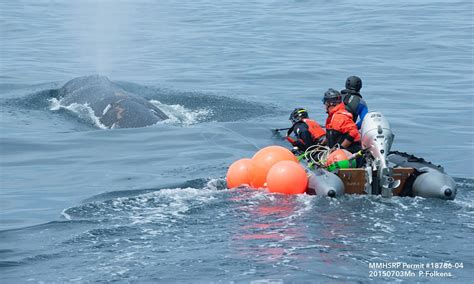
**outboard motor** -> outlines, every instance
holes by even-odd
[[[388,155],[391,148],[394,137],[389,124],[381,112],[369,112],[366,115],[362,123],[361,130],[361,138],[362,148],[371,154],[371,158],[368,161],[366,167],[366,178],[367,182],[366,187],[366,193],[371,194],[376,194],[381,193],[383,197],[391,197],[393,189],[397,188],[400,184],[399,180],[395,181],[392,176],[392,170],[388,165],[387,155]],[[377,174],[377,178],[372,178],[372,170],[376,170]]]

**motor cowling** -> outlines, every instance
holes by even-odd
[[[380,160],[380,167],[387,167],[387,156],[391,148],[394,137],[388,122],[381,112],[369,112],[365,117],[362,124],[361,129],[361,138],[362,148],[367,150],[371,153],[375,160]]]
[[[395,181],[392,177],[392,170],[388,165],[387,155],[389,154],[394,137],[388,122],[381,112],[368,112],[366,115],[362,123],[361,132],[361,140],[362,148],[371,154],[372,160],[371,168],[377,171],[377,177],[379,187],[378,191],[385,197],[391,197],[393,189],[399,186],[400,181]]]

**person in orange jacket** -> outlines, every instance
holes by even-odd
[[[309,147],[313,145],[318,144],[324,140],[325,132],[321,127],[315,120],[309,119],[308,112],[303,108],[296,108],[291,112],[289,119],[293,124],[289,129],[287,133],[286,139],[295,147],[297,147],[297,150],[304,151]],[[291,135],[293,133],[296,139],[292,138]]]
[[[337,144],[339,144],[340,148],[348,150],[352,153],[358,153],[361,149],[361,144],[360,142],[361,138],[357,126],[353,120],[352,114],[346,110],[345,105],[342,101],[342,96],[337,90],[330,88],[324,93],[323,102],[326,108],[328,115],[326,122],[326,140],[322,142],[332,148]]]

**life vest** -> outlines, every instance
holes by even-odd
[[[359,104],[363,104],[366,105],[365,101],[364,101],[359,93],[348,93],[344,96],[343,100],[346,110],[352,114],[352,119],[355,123],[356,122],[359,115],[358,111],[359,107]]]
[[[302,120],[308,127],[308,129],[313,139],[313,141],[318,141],[319,139],[320,138],[326,134],[326,131],[314,120],[307,118],[302,119]]]

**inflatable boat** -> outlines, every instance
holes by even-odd
[[[305,193],[334,197],[346,194],[357,194],[380,195],[385,197],[398,196],[419,196],[427,198],[438,198],[448,200],[453,200],[457,192],[456,185],[453,179],[445,173],[443,168],[409,154],[390,150],[394,137],[388,122],[381,112],[369,112],[365,117],[361,129],[361,143],[364,150],[365,168],[343,168],[332,171],[325,167],[313,167],[302,160],[302,164],[306,167],[308,176],[308,186]]]

